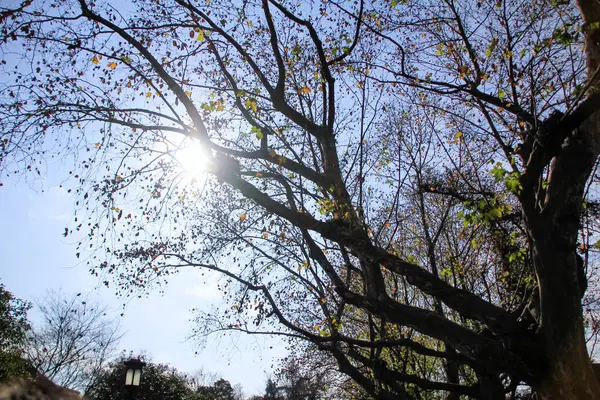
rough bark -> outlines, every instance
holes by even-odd
[[[541,275],[540,283],[542,318],[542,324],[539,331],[543,349],[541,353],[545,355],[547,369],[542,372],[540,381],[533,385],[540,399],[600,399],[600,388],[590,361],[585,343],[582,313],[578,290],[575,253],[565,254],[558,258],[559,252],[550,248],[536,250],[536,257],[540,258],[539,262],[545,262],[545,268],[553,268],[554,272],[551,276]],[[554,261],[547,258],[554,256]]]
[[[533,244],[534,261],[539,283],[541,322],[538,332],[542,346],[540,354],[544,354],[546,368],[534,386],[541,399],[600,399],[600,386],[592,368],[585,343],[581,294],[584,283],[580,278],[576,248],[577,235],[585,185],[599,154],[598,134],[600,114],[595,113],[567,138],[552,163],[549,186],[542,210],[536,215],[528,217]]]
[[[533,242],[534,259],[539,285],[541,316],[541,324],[538,330],[542,345],[541,353],[545,356],[545,369],[533,385],[540,399],[600,399],[600,385],[590,361],[585,342],[581,295],[584,284],[578,273],[576,242],[584,188],[599,154],[600,113],[596,112],[589,116],[576,130],[562,133],[568,135],[552,162],[548,191],[541,211],[536,216],[529,214],[528,221]],[[578,0],[578,5],[582,16],[585,39],[588,82],[586,98],[598,93],[598,68],[600,60],[600,30],[597,25],[600,21],[600,2],[596,0]]]

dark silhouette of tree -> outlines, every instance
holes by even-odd
[[[201,386],[196,389],[195,397],[193,398],[200,400],[237,400],[234,389],[230,382],[222,378],[217,380],[210,386]]]
[[[324,397],[326,390],[323,376],[316,370],[311,371],[301,367],[302,360],[294,357],[287,357],[283,362],[277,374],[277,390],[284,395],[279,398],[286,400],[316,400]],[[266,399],[270,381],[268,381],[265,396]]]
[[[174,368],[167,365],[148,362],[144,368],[140,385],[135,391],[135,399],[140,400],[179,400],[191,398],[192,392],[185,375],[179,372]],[[111,363],[108,369],[103,372],[98,379],[84,395],[91,400],[125,400],[129,399],[131,395],[124,386],[126,370],[123,361],[129,357],[124,357]]]
[[[230,331],[280,335],[311,342],[370,395],[379,399],[438,397],[500,399],[516,394],[523,382],[541,398],[598,399],[600,388],[585,344],[597,337],[597,168],[600,128],[600,9],[594,0],[567,2],[508,0],[329,2],[248,1],[238,5],[223,1],[143,0],[122,9],[109,2],[39,0],[2,10],[3,74],[0,105],[0,162],[7,174],[24,170],[42,174],[44,163],[59,155],[76,160],[68,187],[80,196],[74,221],[64,233],[90,230],[80,252],[90,246],[101,250],[103,259],[88,257],[90,271],[125,294],[148,290],[185,266],[221,275],[227,306],[198,314],[197,336]],[[190,151],[209,173],[192,176],[180,168]]]
[[[262,396],[262,400],[281,400],[282,398],[276,382],[269,378],[266,383],[265,392],[264,396]]]
[[[15,297],[10,291],[6,290],[4,284],[0,283],[0,383],[5,383],[12,377],[29,376],[27,365],[22,358],[23,352],[26,342],[26,335],[30,329],[30,325],[27,319],[27,312],[31,308],[31,304]]]

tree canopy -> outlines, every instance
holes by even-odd
[[[378,399],[426,398],[433,396],[503,399],[525,383],[541,398],[599,398],[600,390],[585,343],[597,340],[597,161],[600,148],[600,9],[593,0],[578,0],[576,4],[546,0],[427,0],[338,2],[143,0],[116,5],[108,1],[28,0],[13,8],[2,7],[0,33],[4,79],[0,92],[0,162],[6,175],[27,170],[40,175],[53,157],[73,166],[67,186],[79,196],[74,219],[64,235],[86,233],[77,255],[86,258],[90,271],[126,295],[150,289],[184,266],[220,276],[227,305],[198,312],[196,335],[230,331],[281,335],[315,344],[367,393]]]
[[[10,291],[6,290],[4,284],[0,283],[0,383],[6,382],[10,377],[17,376],[28,376],[28,371],[27,367],[21,358],[26,344],[27,334],[30,329],[30,325],[27,319],[27,312],[31,308],[31,304],[21,299],[15,297]]]
[[[135,388],[135,398],[141,400],[178,400],[188,398],[191,392],[185,375],[179,372],[174,368],[167,365],[147,362],[142,371],[143,375],[139,387]],[[131,398],[124,384],[125,380],[126,369],[124,364],[125,358],[114,360],[103,372],[85,394],[86,397],[93,400],[123,400]]]
[[[124,384],[125,380],[126,368],[123,362],[129,358],[124,355],[112,362],[103,372],[86,393],[86,397],[92,400],[112,400],[129,399],[133,394],[135,399],[144,400],[240,400],[241,398],[231,384],[226,379],[218,379],[208,385],[198,385],[192,377],[180,372],[175,368],[165,364],[147,362],[142,371],[142,376],[139,387],[133,388],[127,388]],[[130,393],[131,389],[136,393]]]

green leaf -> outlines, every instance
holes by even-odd
[[[497,39],[493,39],[488,47],[487,46],[486,53],[486,57],[489,58],[492,54],[498,43],[498,41]]]
[[[507,172],[502,166],[500,163],[499,163],[494,166],[494,167],[490,172],[494,178],[496,183],[502,181]]]
[[[251,131],[252,134],[253,132],[258,140],[259,138],[259,140],[263,138],[263,134],[260,128],[256,127],[257,126],[252,126]]]
[[[503,100],[505,96],[505,93],[503,89],[501,88],[499,88],[498,93],[498,97],[501,99],[499,100]]]

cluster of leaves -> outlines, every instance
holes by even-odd
[[[22,358],[23,352],[30,327],[27,317],[27,311],[31,308],[31,304],[15,297],[11,292],[5,289],[4,284],[0,284],[0,382],[6,382],[9,378],[17,376],[29,376],[28,369]]]
[[[165,364],[152,363],[148,359],[143,369],[139,387],[129,388],[124,386],[126,368],[123,363],[126,359],[125,354],[123,356],[113,361],[86,393],[86,397],[93,400],[121,400],[128,399],[132,395],[131,390],[135,390],[135,399],[144,400],[241,400],[240,396],[227,380],[219,379],[209,386],[198,385],[196,380]]]

